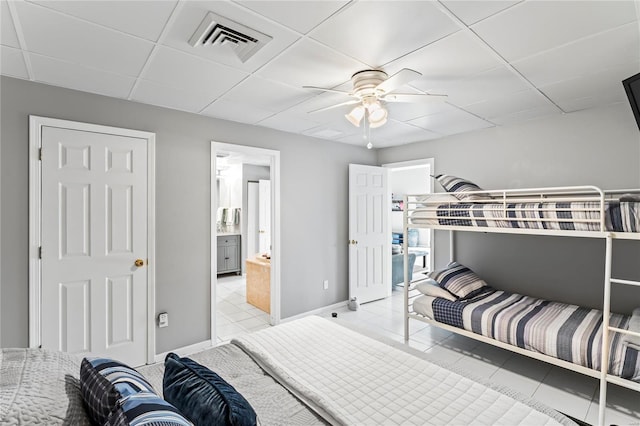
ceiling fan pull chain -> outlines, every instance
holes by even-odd
[[[365,110],[364,121],[364,125],[365,139],[367,142],[367,146],[366,144],[367,149],[372,149],[373,145],[371,141],[371,134],[370,130],[371,128],[369,118],[369,114],[368,110]]]

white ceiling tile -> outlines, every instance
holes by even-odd
[[[331,88],[348,81],[354,73],[367,68],[365,64],[352,59],[312,40],[302,39],[257,72],[256,74],[275,81],[281,81],[291,86],[299,88],[306,85],[317,86]]]
[[[351,134],[353,135],[348,135],[337,138],[335,141],[347,144],[354,145],[362,147],[366,147],[366,143],[367,142],[363,141],[362,135],[356,134]]]
[[[170,87],[164,86],[148,80],[139,80],[131,96],[132,100],[144,103],[190,112],[198,112],[211,103],[216,97],[200,90],[195,92],[180,88]]]
[[[352,3],[324,22],[310,33],[311,37],[339,51],[373,67],[379,67],[412,51],[459,30],[457,25],[431,2],[419,1],[364,1]]]
[[[513,63],[514,67],[519,71],[530,81],[536,85],[540,86],[571,79],[586,73],[590,74],[600,70],[623,64],[636,62],[640,60],[640,35],[638,23],[636,22],[568,44],[561,47],[549,50],[537,55],[531,56]]]
[[[249,72],[255,71],[281,52],[299,38],[298,34],[259,15],[245,8],[231,2],[215,1],[204,2],[198,1],[185,1],[163,43],[174,48]],[[187,43],[209,11],[228,19],[272,37],[260,50],[243,63],[231,50],[223,46],[202,46],[194,47]]]
[[[438,81],[428,90],[432,93],[448,94],[448,102],[461,106],[467,105],[494,98],[497,96],[502,96],[530,89],[530,86],[520,77],[505,66],[497,68],[458,80],[450,81]]]
[[[392,74],[403,68],[409,68],[424,74],[421,78],[410,83],[413,86],[427,91],[441,83],[449,82],[501,66],[502,62],[481,43],[467,32],[460,31],[405,56],[385,66],[385,70]]]
[[[495,14],[516,4],[523,0],[512,1],[492,0],[486,1],[488,0],[441,0],[442,3],[453,13],[466,24],[470,25]]]
[[[501,13],[473,25],[473,29],[499,53],[509,61],[514,61],[596,33],[617,27],[637,20],[634,1],[528,1],[516,5]]]
[[[343,102],[352,100],[353,98],[339,94],[333,93],[322,93],[311,98],[292,107],[283,113],[314,122],[318,124],[323,123],[332,123],[339,122],[345,125],[353,126],[343,117],[356,105],[345,105],[316,112],[316,110],[337,105]]]
[[[219,64],[166,47],[160,47],[152,59],[143,77],[147,80],[153,81],[163,86],[183,89],[193,93],[200,92],[205,93],[208,99],[212,100],[226,92],[247,76],[247,73]]]
[[[464,109],[476,115],[490,120],[495,117],[509,115],[521,111],[544,107],[550,104],[541,94],[531,89],[506,95],[501,93],[487,100],[465,106]]]
[[[26,50],[32,52],[78,64],[87,67],[124,75],[137,76],[144,64],[154,45],[150,42],[146,41],[76,19],[40,6],[24,2],[16,2],[15,6],[18,12],[26,45]]]
[[[309,136],[324,139],[333,140],[344,137],[349,135],[353,135],[353,132],[346,132],[342,130],[337,129],[338,126],[334,126],[331,124],[323,124],[323,125],[315,127],[311,129],[304,131],[303,134]]]
[[[430,140],[442,137],[440,134],[423,128],[393,120],[388,120],[386,124],[378,128],[371,129],[370,135],[370,139],[375,148],[379,148],[405,144],[408,143]]]
[[[4,46],[0,46],[0,74],[25,79],[29,78],[28,72],[24,60],[23,55],[21,50],[9,47],[2,45]]]
[[[8,4],[6,1],[0,1],[0,22],[1,26],[0,31],[0,43],[3,45],[12,47],[19,48],[19,42],[16,33],[14,24],[10,12]]]
[[[345,119],[343,115],[339,114],[337,118],[333,119],[323,119],[321,125],[303,132],[303,134],[318,137],[319,133],[333,134],[328,139],[334,139],[350,135],[363,135],[363,127],[356,127],[347,120]],[[315,118],[315,114],[311,114],[312,119]]]
[[[135,80],[134,78],[78,66],[78,65],[35,54],[30,54],[30,60],[35,80],[41,82],[48,84],[65,87],[92,93],[121,98],[126,98],[129,94]]]
[[[254,124],[274,114],[273,112],[248,103],[236,102],[223,99],[219,99],[202,111],[202,114],[218,118],[234,121]]]
[[[408,123],[443,135],[450,135],[490,127],[494,127],[493,123],[487,121],[477,117],[465,111],[459,109],[455,109],[444,113],[436,114],[423,117],[411,121]]]
[[[289,111],[285,111],[271,116],[259,122],[259,125],[293,133],[300,133],[320,125],[320,121],[315,121],[306,114],[302,115],[302,114]]]
[[[517,112],[502,116],[492,118],[491,121],[501,126],[514,124],[551,115],[558,115],[563,113],[559,109],[552,105],[543,106],[527,110]]]
[[[157,41],[177,2],[173,0],[151,1],[137,1],[133,0],[119,1],[114,5],[114,1],[96,0],[89,1],[67,0],[41,0],[32,2],[82,19],[109,27],[123,32],[150,40]]]
[[[452,107],[446,103],[436,101],[431,103],[427,102],[423,103],[408,103],[392,102],[386,103],[386,107],[391,118],[400,121],[408,121],[422,116],[434,114],[446,111],[447,110]]]
[[[273,112],[279,112],[299,103],[314,96],[310,90],[298,89],[276,82],[257,77],[250,76],[232,89],[223,96],[223,99],[249,104]]]
[[[253,1],[247,1],[241,0],[236,2],[258,13],[302,33],[306,33],[336,12],[342,7],[349,2],[348,0],[338,1]]]
[[[573,79],[560,82],[541,87],[542,91],[565,111],[570,112],[620,101],[627,102],[627,98],[621,81],[640,72],[640,62],[626,64],[599,71],[595,73],[580,75]]]

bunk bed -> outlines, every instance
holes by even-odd
[[[640,304],[630,317],[610,312],[611,284],[640,286],[640,281],[612,278],[613,239],[640,240],[640,189],[605,191],[593,186],[490,190],[484,190],[468,180],[446,175],[435,176],[446,192],[442,193],[406,195],[404,218],[405,241],[409,229],[424,228],[450,231],[450,263],[446,268],[429,273],[426,279],[405,280],[405,341],[409,340],[409,319],[422,321],[468,337],[600,379],[599,424],[604,424],[606,405],[607,383],[613,383],[640,392]],[[604,293],[602,310],[589,309],[496,290],[465,266],[454,261],[454,235],[456,231],[558,236],[601,239],[605,241],[604,276]],[[405,260],[404,266],[407,271],[410,263]]]

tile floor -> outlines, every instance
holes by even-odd
[[[264,328],[269,327],[269,315],[246,302],[246,282],[244,276],[238,276],[233,274],[219,276],[216,290],[217,308],[216,312],[217,328],[217,337],[218,343],[226,342],[235,336]]]
[[[470,373],[475,376],[506,386],[587,423],[597,425],[599,388],[599,380],[518,354],[434,327],[416,320],[411,320],[409,346],[425,353],[426,357]],[[234,335],[268,327],[268,315],[246,303],[244,299],[244,277],[229,276],[218,278],[218,327],[219,341],[227,341]],[[339,320],[348,322],[398,342],[403,343],[403,295],[400,287],[394,290],[392,296],[386,299],[361,305],[359,311],[350,311],[346,307],[323,311],[318,315],[331,318],[331,312],[337,312]],[[640,425],[640,393],[614,385],[608,384],[607,424],[624,425]]]

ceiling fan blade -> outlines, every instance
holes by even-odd
[[[314,86],[301,86],[305,89],[310,89],[323,91],[328,92],[338,93],[346,95],[351,96],[351,93],[344,91],[334,89],[318,87]]]
[[[384,93],[389,93],[406,84],[411,81],[415,80],[422,76],[422,74],[416,71],[410,69],[404,68],[398,72],[388,78],[377,86],[376,89],[381,91]]]
[[[356,104],[361,102],[361,101],[357,99],[353,99],[348,101],[336,104],[330,106],[317,109],[310,111],[307,112],[310,113],[315,113],[324,111],[336,108],[343,106]]]
[[[446,101],[448,97],[447,95],[429,94],[390,94],[380,98],[387,102],[398,102],[419,103],[423,103],[442,102]]]

